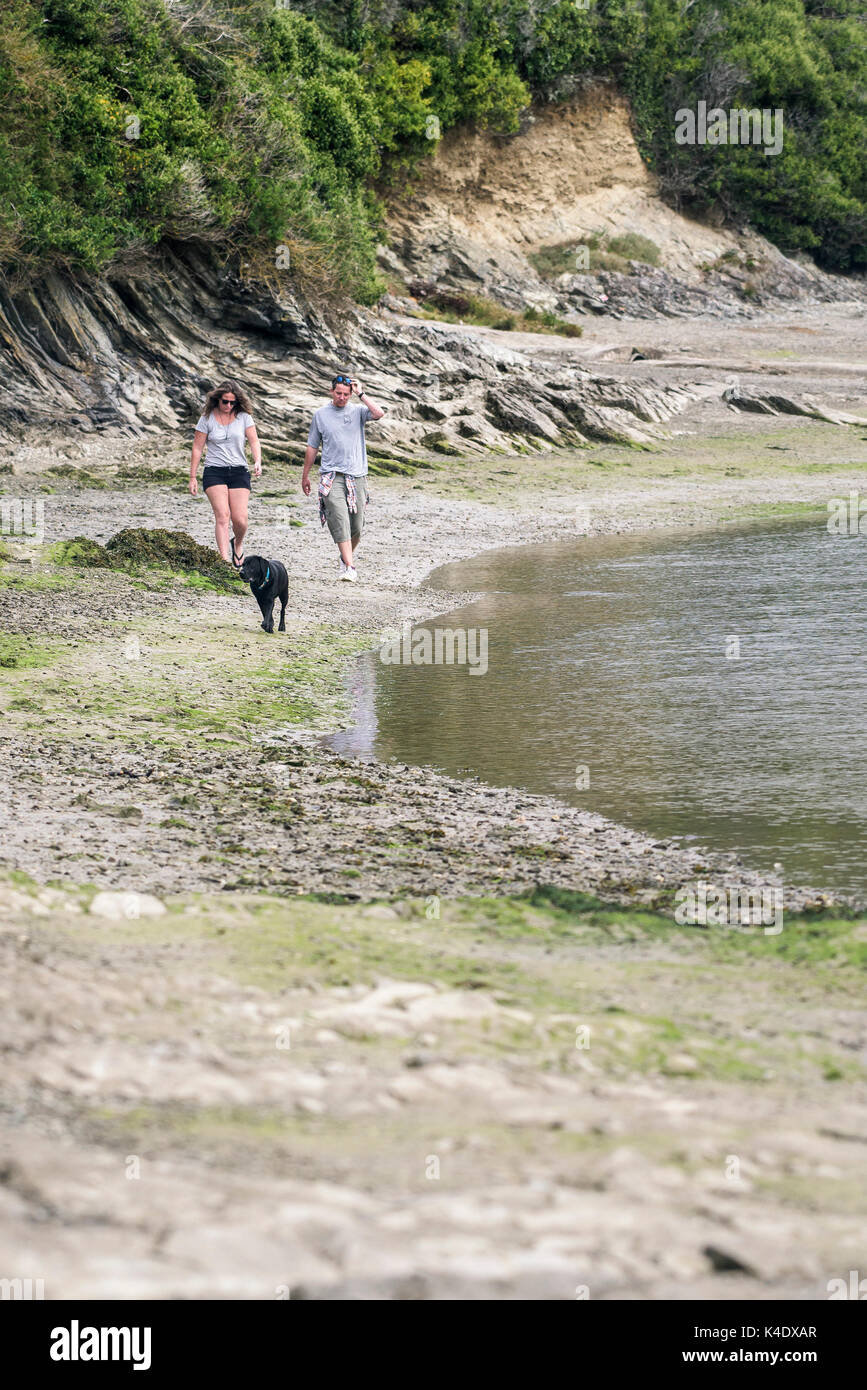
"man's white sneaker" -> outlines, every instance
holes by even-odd
[[[350,582],[356,582],[358,577],[356,567],[345,567],[344,571],[341,575],[342,580]]]
[[[347,568],[347,567],[341,556],[338,556],[339,575],[342,579]]]

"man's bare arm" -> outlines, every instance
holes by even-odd
[[[385,411],[382,407],[377,406],[370,398],[363,389],[357,379],[352,379],[352,387],[358,396],[360,401],[369,409],[372,421],[377,421],[384,417]]]
[[[305,495],[309,495],[311,488],[309,477],[310,472],[315,462],[318,450],[312,446],[306,446],[304,464],[302,474],[301,487]]]

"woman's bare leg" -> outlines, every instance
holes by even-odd
[[[228,501],[231,517],[236,557],[243,556],[245,552],[243,543],[248,529],[248,514],[249,492],[246,488],[234,488],[228,491]]]
[[[218,551],[224,560],[230,563],[229,532],[230,508],[229,503],[229,489],[224,485],[213,485],[206,489],[206,494],[213,510],[215,521],[215,536]]]

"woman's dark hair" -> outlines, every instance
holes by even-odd
[[[227,392],[235,396],[235,404],[232,409],[235,416],[240,412],[252,413],[251,401],[243,389],[235,381],[227,380],[222,382],[209,392],[205,400],[203,415],[206,419],[210,414],[216,410],[222,395]]]

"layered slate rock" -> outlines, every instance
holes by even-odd
[[[448,454],[581,443],[588,439],[643,443],[694,399],[689,391],[647,382],[625,383],[595,376],[585,367],[567,363],[552,382],[541,336],[538,348],[518,351],[488,335],[470,334],[457,325],[398,321],[390,315],[350,308],[327,312],[300,297],[289,278],[280,286],[250,285],[204,252],[163,247],[138,265],[117,267],[103,279],[48,277],[39,285],[0,294],[0,355],[7,389],[0,404],[0,430],[9,439],[31,426],[140,435],[193,428],[205,390],[224,377],[238,378],[254,397],[258,427],[273,456],[296,456],[306,437],[309,417],[336,368],[351,369],[389,410],[376,438],[400,459],[428,452]]]

